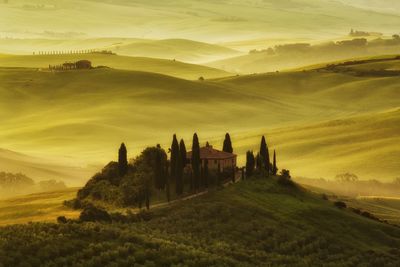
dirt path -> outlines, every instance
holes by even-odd
[[[157,209],[173,205],[176,203],[188,200],[207,194],[209,191],[210,190],[206,190],[193,194],[177,199],[173,200],[169,202],[165,202],[156,204],[150,206],[150,210],[155,209]],[[234,175],[236,175],[234,184],[235,183],[239,182],[241,179],[241,174],[242,173],[238,172]],[[229,186],[233,184],[233,182],[231,181],[227,181],[229,182],[226,182],[222,185],[224,188]],[[137,208],[132,211],[136,213],[140,211],[138,208]]]

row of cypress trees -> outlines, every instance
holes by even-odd
[[[178,197],[184,194],[184,169],[188,162],[186,145],[182,138],[179,142],[175,133],[173,137],[171,146],[169,150],[170,154],[170,161],[167,160],[167,155],[160,145],[153,148],[147,148],[141,155],[147,155],[147,159],[152,162],[151,164],[154,175],[154,187],[158,190],[166,190],[167,198],[168,202],[170,199],[170,182],[175,183],[175,192]],[[200,145],[198,136],[195,132],[193,136],[192,145],[192,152],[190,161],[192,173],[191,173],[189,181],[189,187],[191,192],[196,192],[202,188],[208,188],[209,184],[208,177],[208,163],[206,159],[202,167],[200,153]],[[122,143],[118,152],[118,169],[120,177],[123,177],[128,174],[129,168],[127,154],[127,149],[124,143]],[[229,133],[226,133],[223,145],[223,152],[233,153],[233,147]],[[146,184],[146,192],[148,191],[145,199],[147,207],[149,204],[150,192],[151,190],[147,181]],[[264,158],[268,150],[264,149],[262,153],[263,157]],[[221,183],[218,176],[217,184]],[[264,140],[265,147],[266,146],[265,139]]]
[[[170,150],[171,155],[170,160],[171,171],[170,172],[172,179],[175,179],[175,190],[177,195],[179,196],[183,194],[184,186],[184,181],[183,177],[184,173],[184,169],[189,159],[187,159],[187,153],[186,146],[183,139],[180,140],[179,144],[176,136],[174,134],[172,144]],[[208,162],[206,159],[202,168],[201,164],[200,151],[200,146],[199,139],[197,133],[194,133],[192,141],[192,149],[191,160],[190,158],[192,173],[190,179],[189,186],[191,191],[197,191],[201,188],[206,188],[209,186],[208,175]],[[229,133],[227,133],[224,140],[223,145],[223,151],[230,153],[233,153],[233,149],[231,139]]]
[[[275,175],[276,175],[278,170],[276,160],[276,152],[274,149],[273,160],[272,164],[271,164],[268,146],[266,141],[265,136],[262,136],[260,147],[260,149],[256,156],[254,156],[254,152],[252,151],[247,151],[246,156],[246,176],[249,177],[253,175],[255,169],[263,173],[268,177],[270,174]]]

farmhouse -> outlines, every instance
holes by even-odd
[[[207,142],[206,146],[200,148],[200,153],[201,165],[203,168],[207,160],[209,170],[213,170],[221,172],[225,170],[231,170],[236,168],[237,158],[236,154],[226,152],[215,149]],[[190,167],[192,155],[191,151],[187,153],[187,166]]]
[[[91,69],[92,67],[92,63],[88,60],[80,60],[76,62],[66,62],[61,65],[49,65],[49,69],[52,70],[76,70],[87,69]]]

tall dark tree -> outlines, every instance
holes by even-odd
[[[178,186],[178,182],[179,178],[178,178],[180,171],[180,166],[181,166],[180,162],[180,158],[179,145],[176,135],[173,136],[173,141],[171,147],[171,162],[170,166],[171,170],[171,177],[175,182],[176,187]]]
[[[196,133],[195,133],[193,137],[192,148],[192,157],[191,161],[193,173],[194,187],[195,191],[196,190],[200,187],[200,169],[201,165],[200,152],[200,147],[198,137]]]
[[[273,160],[272,173],[273,175],[277,175],[278,167],[277,169],[276,158],[276,152],[274,149]]]
[[[226,133],[225,138],[223,144],[223,150],[224,152],[233,153],[233,149],[231,139],[229,133]]]
[[[154,158],[154,182],[155,188],[159,190],[163,190],[165,187],[166,182],[165,163],[166,159],[167,161],[167,156],[165,152],[161,147],[159,144],[156,146]]]
[[[262,158],[260,155],[260,153],[257,153],[255,157],[255,169],[259,171],[263,170],[264,168]]]
[[[187,153],[186,146],[183,139],[181,139],[180,144],[180,155],[182,163],[182,168],[183,170],[186,166],[187,160]]]
[[[246,155],[246,178],[251,177],[253,174],[255,166],[255,160],[254,153],[252,151],[248,151]]]
[[[264,136],[262,136],[262,138],[260,148],[260,155],[262,162],[262,164],[266,172],[267,176],[269,175],[270,171],[270,160],[268,148],[266,141]]]
[[[176,189],[176,194],[179,196],[183,194],[183,180],[184,168],[186,164],[186,148],[183,139],[181,139],[179,146],[179,155],[177,167]]]
[[[128,168],[127,154],[127,150],[125,145],[126,144],[122,143],[119,149],[118,166],[119,170],[119,174],[121,177],[125,175],[126,175]]]

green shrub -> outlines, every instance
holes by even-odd
[[[93,205],[87,205],[81,213],[79,219],[81,221],[86,222],[90,221],[93,222],[98,221],[111,222],[111,217],[106,210],[103,209],[95,206]]]

